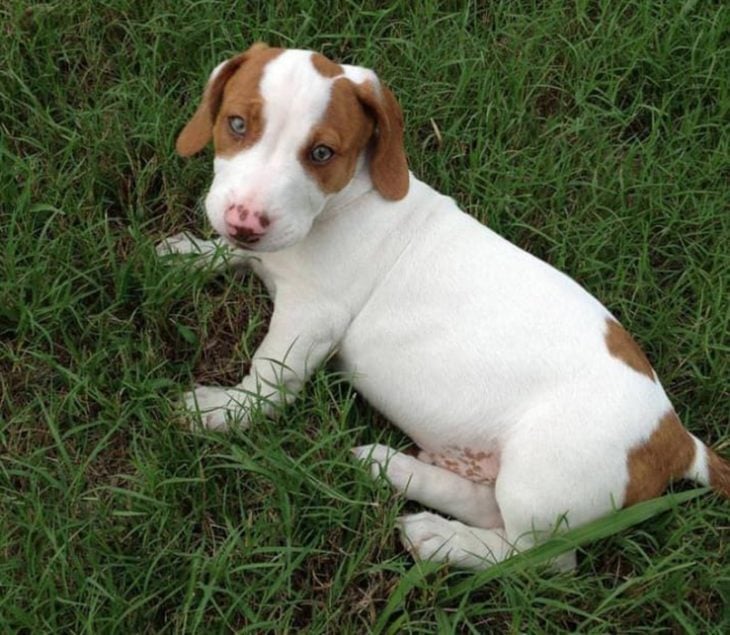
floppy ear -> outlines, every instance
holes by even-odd
[[[251,53],[268,48],[266,44],[256,43],[246,51],[222,63],[213,70],[205,88],[201,101],[195,113],[180,133],[176,142],[176,150],[182,157],[188,157],[201,151],[212,138],[213,126],[221,104],[224,89],[227,82],[244,62]]]
[[[389,200],[399,200],[406,196],[409,188],[409,174],[403,139],[403,119],[400,107],[393,93],[381,83],[378,87],[369,81],[356,85],[356,92],[360,102],[375,116],[376,126],[374,134],[374,146],[370,160],[370,176],[375,187],[382,196]]]

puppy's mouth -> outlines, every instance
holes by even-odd
[[[255,251],[257,246],[265,235],[254,235],[245,238],[227,235],[223,236],[226,241],[236,248],[251,251]]]
[[[248,251],[265,252],[273,252],[288,248],[299,240],[297,233],[290,228],[280,227],[277,231],[273,232],[251,233],[244,235],[236,235],[226,232],[218,232],[222,239],[234,248]]]
[[[252,235],[245,238],[231,237],[232,241],[239,246],[245,248],[249,248],[259,243],[264,234],[259,235]]]

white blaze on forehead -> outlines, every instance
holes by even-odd
[[[322,76],[311,63],[311,51],[287,50],[268,64],[265,68],[260,84],[260,93],[264,102],[263,112],[265,124],[264,134],[259,143],[281,158],[287,157],[294,161],[298,160],[298,151],[307,140],[314,126],[321,121],[329,103],[333,79]]]

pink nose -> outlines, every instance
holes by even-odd
[[[226,229],[229,235],[234,238],[248,244],[256,243],[266,231],[266,229],[270,224],[270,220],[266,213],[258,210],[252,209],[242,204],[231,204],[225,211],[224,219],[226,224]]]

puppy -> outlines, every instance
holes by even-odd
[[[271,414],[294,397],[317,366],[333,354],[360,393],[421,448],[417,458],[377,444],[353,450],[405,496],[459,520],[430,513],[409,514],[399,521],[403,541],[415,556],[472,568],[486,567],[532,545],[565,521],[573,528],[617,509],[660,495],[672,478],[692,478],[730,497],[730,465],[683,428],[650,363],[632,338],[599,302],[567,276],[501,238],[409,172],[403,145],[402,115],[395,97],[370,69],[337,64],[316,53],[256,45],[214,68],[195,114],[179,135],[176,150],[185,158],[200,151],[212,140],[215,149],[214,178],[205,202],[208,219],[221,239],[201,242],[179,235],[160,244],[159,252],[195,253],[208,262],[223,253],[227,264],[246,263],[261,277],[275,303],[267,335],[254,355],[249,374],[234,388],[199,386],[185,397],[186,406],[209,428],[247,425],[252,406]],[[572,567],[574,554],[568,554],[557,566]]]

